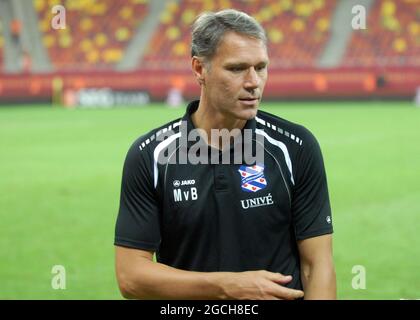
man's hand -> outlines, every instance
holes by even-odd
[[[116,271],[119,287],[124,297],[128,299],[204,299],[208,300],[219,299],[248,299],[252,300],[273,299],[286,299],[291,300],[303,297],[303,291],[291,289],[283,286],[291,281],[292,277],[263,270],[257,271],[233,272],[201,272],[181,270],[153,261],[153,252],[116,246]]]
[[[266,299],[275,300],[283,299],[288,300],[292,300],[304,297],[304,291],[292,289],[282,286],[292,281],[292,276],[286,276],[279,273],[275,273],[263,270],[257,271],[248,271],[244,272],[223,274],[220,279],[220,285],[225,295],[225,299],[256,300],[262,300]]]

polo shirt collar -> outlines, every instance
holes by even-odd
[[[183,117],[182,119],[182,123],[187,125],[187,130],[188,136],[192,130],[196,129],[191,117],[194,112],[196,112],[199,106],[199,100],[195,100],[195,101],[190,102],[187,107],[186,112]],[[255,118],[252,119],[247,121],[243,129],[241,130],[243,135],[244,129],[251,129],[252,131],[252,137],[255,138],[256,122]],[[188,141],[188,146],[190,146],[196,142],[190,141]],[[233,145],[231,145],[231,148],[233,148]]]

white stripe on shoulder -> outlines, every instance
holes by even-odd
[[[286,146],[283,142],[274,139],[268,135],[265,131],[260,129],[256,129],[256,133],[261,135],[265,137],[267,141],[281,149],[283,153],[285,158],[286,164],[289,170],[291,178],[291,181],[293,185],[295,184],[293,176],[293,170],[290,155]]]
[[[265,126],[266,124],[266,122],[262,119],[258,118],[260,117],[255,117],[255,120]]]
[[[162,134],[169,132],[177,127],[179,127],[182,122],[182,118],[180,121],[175,122],[171,124],[167,127],[161,129],[149,136],[144,138],[146,140],[142,142],[139,146],[139,149],[142,150],[149,144],[157,138]]]
[[[180,121],[176,122],[173,124],[173,128],[179,127],[181,125],[182,121],[182,118]]]
[[[286,136],[300,145],[302,145],[302,139],[292,134],[273,124],[258,117],[255,117],[255,120],[259,123],[268,128],[272,129],[272,130],[280,133]]]
[[[177,134],[172,135],[158,144],[154,150],[154,187],[156,188],[158,180],[158,158],[161,151],[163,150],[171,143],[176,139],[180,137],[181,137],[181,132],[175,133]]]

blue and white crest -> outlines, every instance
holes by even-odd
[[[267,186],[267,181],[264,176],[264,165],[260,164],[257,164],[252,166],[241,166],[238,171],[241,176],[242,184],[241,186],[243,191],[248,192],[256,192],[263,189]]]

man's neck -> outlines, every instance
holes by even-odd
[[[212,132],[210,131],[213,129],[219,130],[226,129],[230,132],[234,129],[242,130],[245,126],[247,121],[235,118],[229,117],[217,111],[203,99],[200,99],[200,102],[197,111],[190,116],[195,127],[201,129],[205,131],[210,141],[207,141],[208,144],[216,148],[221,149],[225,149],[226,145],[221,145],[221,141],[212,141],[211,136]]]

